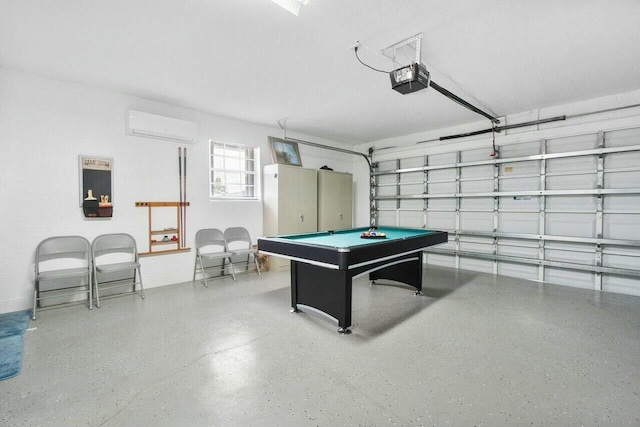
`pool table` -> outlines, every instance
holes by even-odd
[[[408,228],[380,226],[375,229],[376,233],[383,233],[386,237],[378,238],[361,238],[362,233],[369,231],[369,227],[260,238],[258,240],[258,248],[261,253],[291,259],[291,295],[292,311],[297,313],[299,304],[317,309],[335,318],[338,322],[340,333],[350,333],[352,300],[352,280],[365,274],[369,274],[369,280],[388,279],[404,283],[416,288],[416,295],[421,294],[422,280],[423,250],[430,246],[446,242],[449,238],[447,232]]]

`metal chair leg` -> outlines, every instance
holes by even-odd
[[[92,294],[93,287],[91,273],[91,269],[89,268],[88,280],[89,296],[89,309],[92,310],[93,308],[93,292]]]
[[[99,287],[97,270],[94,267],[94,281],[95,289],[94,287],[96,299],[96,307],[99,308],[100,308],[99,294]]]
[[[231,258],[229,258],[229,261],[230,269],[233,279],[233,281],[236,281],[235,270],[234,266],[231,260]],[[224,264],[223,267],[224,269]]]
[[[32,316],[32,320],[36,320],[36,316],[37,298],[38,291],[37,289],[37,285],[36,288],[34,290],[33,307]]]
[[[143,284],[140,267],[136,270],[138,271],[138,275],[142,299],[145,299],[144,289]],[[134,275],[135,277],[135,273],[134,271]]]
[[[206,278],[206,271],[205,273],[203,262],[201,257],[199,257],[200,264],[201,270],[203,277],[204,286],[207,287],[208,287],[208,284]]]
[[[257,271],[259,275],[260,276],[261,276],[261,272],[259,264],[257,259],[255,255],[253,255],[253,256]]]
[[[199,255],[198,257],[199,253],[197,250],[196,255],[194,262],[193,277],[192,281],[194,281],[195,283],[196,275],[197,266]]]

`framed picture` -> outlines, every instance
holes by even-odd
[[[112,180],[113,164],[113,158],[79,155],[80,201],[80,205],[83,209],[85,217],[92,218],[108,218],[112,217],[113,211],[113,184]]]
[[[274,163],[297,166],[302,166],[300,153],[296,142],[292,142],[273,137],[269,137],[269,141],[272,159]]]

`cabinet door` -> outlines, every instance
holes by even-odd
[[[311,169],[298,169],[298,176],[297,180],[298,186],[298,232],[312,232],[317,231],[317,174],[315,170]]]
[[[278,230],[277,234],[293,234],[299,232],[300,215],[299,208],[299,188],[298,169],[296,168],[279,165],[278,170]]]
[[[319,230],[332,230],[350,228],[352,227],[352,177],[350,174],[327,171],[319,171],[318,175],[318,210],[319,214],[318,223]]]
[[[352,228],[353,224],[352,218],[353,204],[353,180],[351,174],[341,174],[341,179],[340,192],[341,194],[339,202],[340,210],[337,212],[340,223],[338,228],[342,229],[347,228]]]

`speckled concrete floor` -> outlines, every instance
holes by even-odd
[[[0,421],[1,425],[112,426],[348,426],[352,425],[387,426],[519,426],[640,425],[640,298],[538,284],[520,280],[430,267],[426,273],[425,297],[414,297],[411,289],[397,285],[369,286],[364,278],[355,282],[352,335],[338,335],[335,323],[312,313],[291,314],[287,272],[240,276],[237,283],[224,279],[207,288],[196,282],[148,290],[146,301],[132,295],[102,300],[102,308],[90,311],[83,305],[41,310],[25,336],[24,371],[16,378],[0,382]]]

